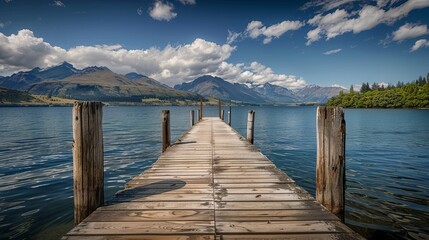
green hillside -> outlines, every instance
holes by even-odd
[[[423,77],[419,77],[417,80],[406,84],[400,82],[395,86],[380,87],[379,84],[375,83],[371,86],[367,83],[363,83],[360,92],[355,92],[351,86],[350,93],[345,93],[341,92],[339,96],[331,98],[326,104],[330,106],[338,106],[348,108],[429,108],[429,80]]]

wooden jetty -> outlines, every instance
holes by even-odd
[[[127,183],[124,190],[117,193],[114,198],[99,207],[62,238],[64,239],[275,239],[362,239],[362,237],[343,224],[340,219],[328,210],[278,168],[252,144],[219,118],[204,117],[175,143],[165,149],[156,162],[148,169]]]

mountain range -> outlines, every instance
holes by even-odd
[[[113,72],[106,67],[88,67],[81,70],[75,68],[69,63],[65,62],[57,66],[51,67],[46,69],[36,68],[26,72],[19,72],[7,77],[0,78],[0,86],[16,90],[25,91],[34,94],[44,95],[83,100],[138,102],[148,98],[190,100],[195,100],[199,99],[199,95],[189,92],[176,90],[172,88],[146,76],[135,73],[130,73],[125,75],[121,75]]]
[[[301,89],[293,90],[268,83],[249,87],[245,84],[228,82],[221,78],[207,75],[198,78],[192,81],[177,85],[173,88],[146,76],[134,72],[123,75],[115,73],[106,67],[93,66],[82,69],[76,69],[72,64],[65,62],[59,65],[44,69],[37,67],[29,71],[22,71],[6,77],[0,77],[0,86],[10,89],[27,92],[31,94],[52,96],[70,99],[115,102],[142,102],[150,99],[171,100],[198,100],[200,96],[211,97],[243,103],[262,104],[294,103],[307,102],[325,102],[330,98],[339,94],[344,89],[337,87],[322,87],[315,85],[309,85]]]
[[[193,92],[205,96],[240,102],[263,104],[310,102],[325,102],[330,98],[338,95],[340,91],[344,91],[344,89],[339,87],[322,87],[315,85],[308,85],[303,88],[295,90],[291,90],[283,87],[267,83],[253,87],[249,87],[245,84],[233,83],[228,82],[218,77],[214,77],[209,75],[205,75],[194,80],[174,86],[175,89]]]

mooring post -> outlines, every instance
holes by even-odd
[[[345,140],[346,134],[345,127],[344,112],[342,108],[336,107],[331,107],[319,106],[317,109],[317,153],[316,176],[316,199],[329,210],[336,215],[344,222],[345,188]]]
[[[221,112],[222,106],[221,105],[221,101],[219,98],[218,103],[218,114],[219,118],[223,118],[221,116]]]
[[[169,110],[163,110],[162,113],[162,152],[164,152],[170,145],[170,114]]]
[[[224,120],[224,110],[222,110],[221,113],[221,118],[223,122]]]
[[[104,162],[103,147],[102,116],[102,102],[75,102],[73,108],[72,114],[73,136],[73,164],[74,198],[74,223],[77,225],[104,203]]]
[[[194,117],[194,110],[190,110],[190,127],[191,127],[195,124]]]
[[[253,110],[249,110],[248,114],[247,129],[247,139],[252,145],[254,142],[254,122],[255,112]]]
[[[201,120],[200,117],[200,110],[198,108],[197,112],[198,122]]]
[[[230,110],[232,110],[231,107],[232,106],[229,106],[228,117],[228,125],[231,126],[231,117],[232,111]]]
[[[203,113],[203,104],[202,97],[200,97],[200,104],[199,117],[199,121],[203,120],[202,119]]]

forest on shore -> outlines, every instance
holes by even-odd
[[[395,85],[388,85],[386,86],[381,84],[375,83],[371,85],[368,83],[363,83],[359,92],[354,90],[352,85],[348,93],[341,92],[338,96],[331,98],[327,103],[328,106],[336,106],[348,108],[429,108],[429,72],[426,78],[421,76],[417,80],[407,83],[399,82]]]

